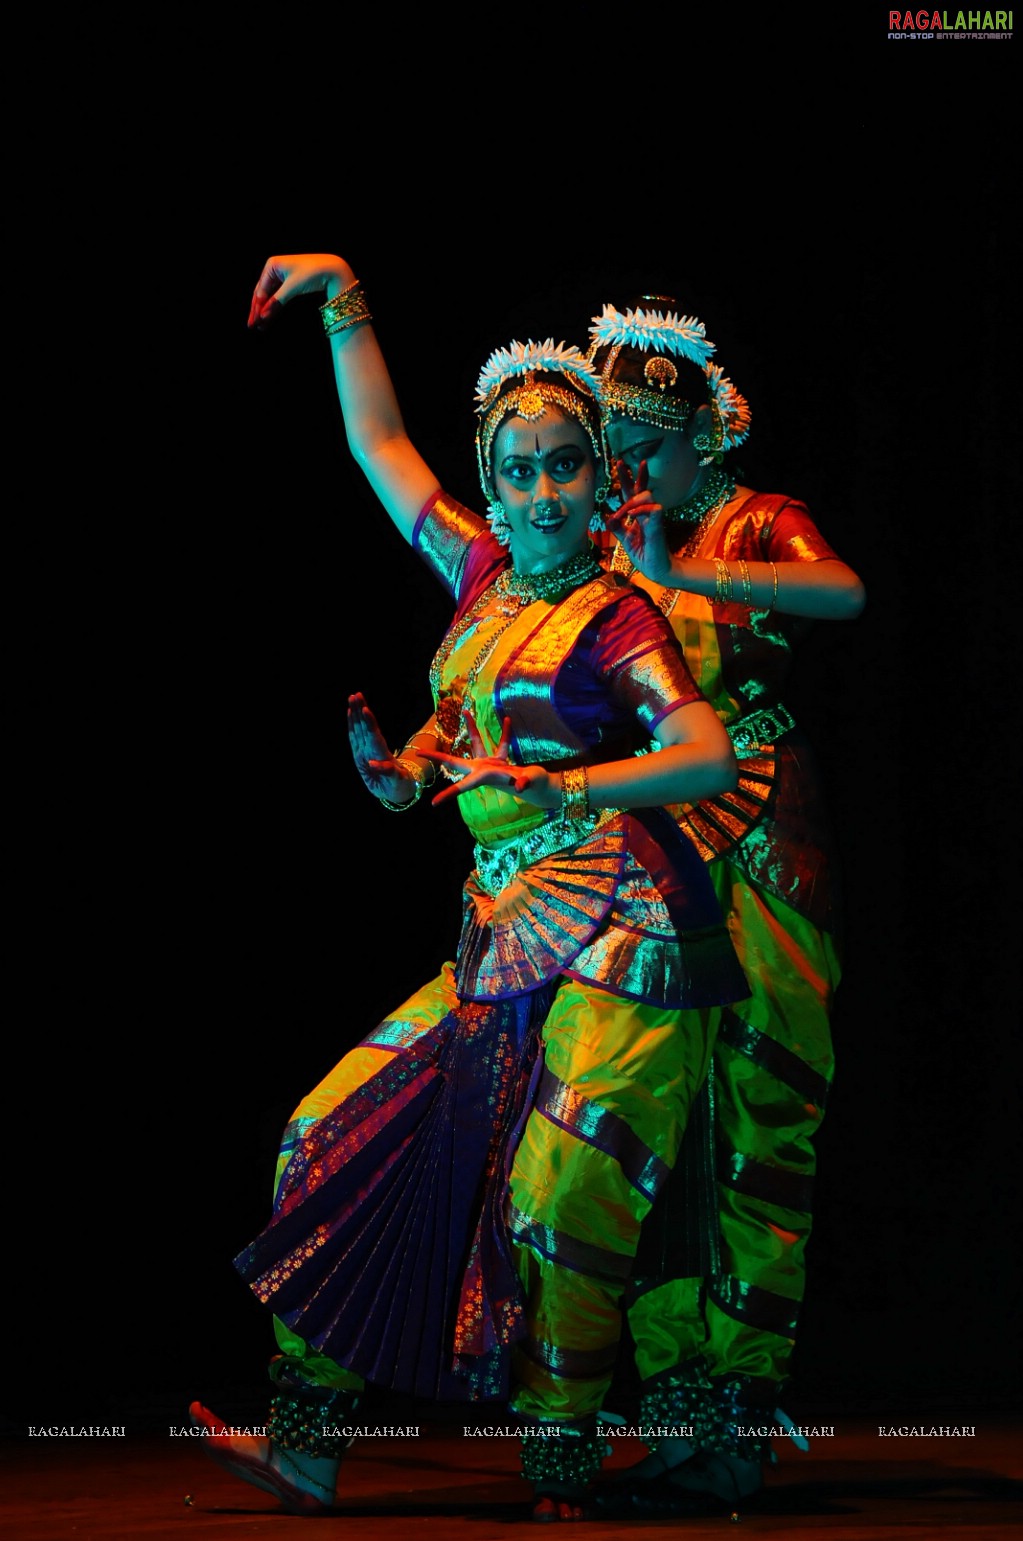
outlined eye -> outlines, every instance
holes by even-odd
[[[555,473],[568,477],[576,475],[585,463],[586,457],[581,454],[570,453],[558,458],[555,467]]]
[[[511,482],[525,482],[531,479],[534,473],[534,468],[525,462],[515,462],[501,467],[501,475]]]
[[[622,457],[630,467],[638,467],[641,461],[653,459],[663,444],[663,439],[657,439],[629,446],[623,453]]]

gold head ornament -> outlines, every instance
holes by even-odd
[[[623,415],[662,429],[683,429],[691,417],[695,406],[679,385],[680,373],[674,361],[679,358],[700,367],[706,399],[711,408],[712,432],[697,434],[693,446],[707,454],[707,463],[746,440],[752,420],[748,404],[711,358],[717,348],[706,336],[705,325],[694,316],[681,315],[676,310],[641,306],[620,311],[606,303],[599,316],[591,318],[591,344],[587,356],[599,374],[602,422],[605,428],[613,415]],[[621,377],[627,365],[633,375],[639,374],[640,355],[650,354],[641,367],[644,386]]]
[[[495,534],[506,543],[506,525],[491,477],[491,456],[494,438],[501,424],[512,415],[529,422],[539,419],[550,407],[581,423],[593,450],[600,483],[596,496],[598,503],[606,497],[610,487],[609,459],[601,421],[597,378],[589,362],[577,347],[549,339],[542,343],[515,341],[491,354],[478,377],[475,401],[479,420],[476,436],[477,466]]]

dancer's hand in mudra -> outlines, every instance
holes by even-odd
[[[648,490],[648,468],[645,460],[640,463],[635,479],[623,460],[616,463],[616,471],[625,501],[615,510],[606,510],[605,523],[624,549],[635,567],[654,582],[664,582],[671,571],[672,561],[663,528],[663,509]]]
[[[560,791],[556,781],[540,766],[515,766],[510,763],[511,719],[505,717],[499,742],[493,753],[488,753],[472,714],[466,709],[463,715],[472,750],[472,757],[462,758],[439,751],[422,751],[423,756],[438,767],[457,777],[453,784],[436,795],[432,800],[435,806],[476,787],[489,786],[517,794],[529,802],[542,807],[558,806]]]
[[[347,715],[348,736],[356,767],[366,787],[376,798],[397,804],[411,802],[416,793],[416,782],[403,767],[397,764],[373,714],[361,693],[355,693],[348,698]]]
[[[273,255],[265,263],[252,296],[247,324],[249,328],[265,329],[289,302],[302,295],[314,295],[319,299],[332,279],[339,288],[353,283],[354,275],[348,263],[336,254],[316,253]]]

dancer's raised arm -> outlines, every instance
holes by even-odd
[[[336,383],[349,447],[377,496],[404,538],[411,542],[416,519],[425,504],[441,483],[409,439],[387,366],[376,338],[366,297],[350,265],[338,255],[323,253],[273,255],[265,263],[252,297],[248,327],[260,329],[271,323],[283,307],[302,294],[320,298],[320,310],[332,353]]]

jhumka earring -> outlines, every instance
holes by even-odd
[[[506,546],[510,543],[511,527],[507,520],[503,506],[498,500],[488,502],[488,520],[493,535],[502,546]]]

